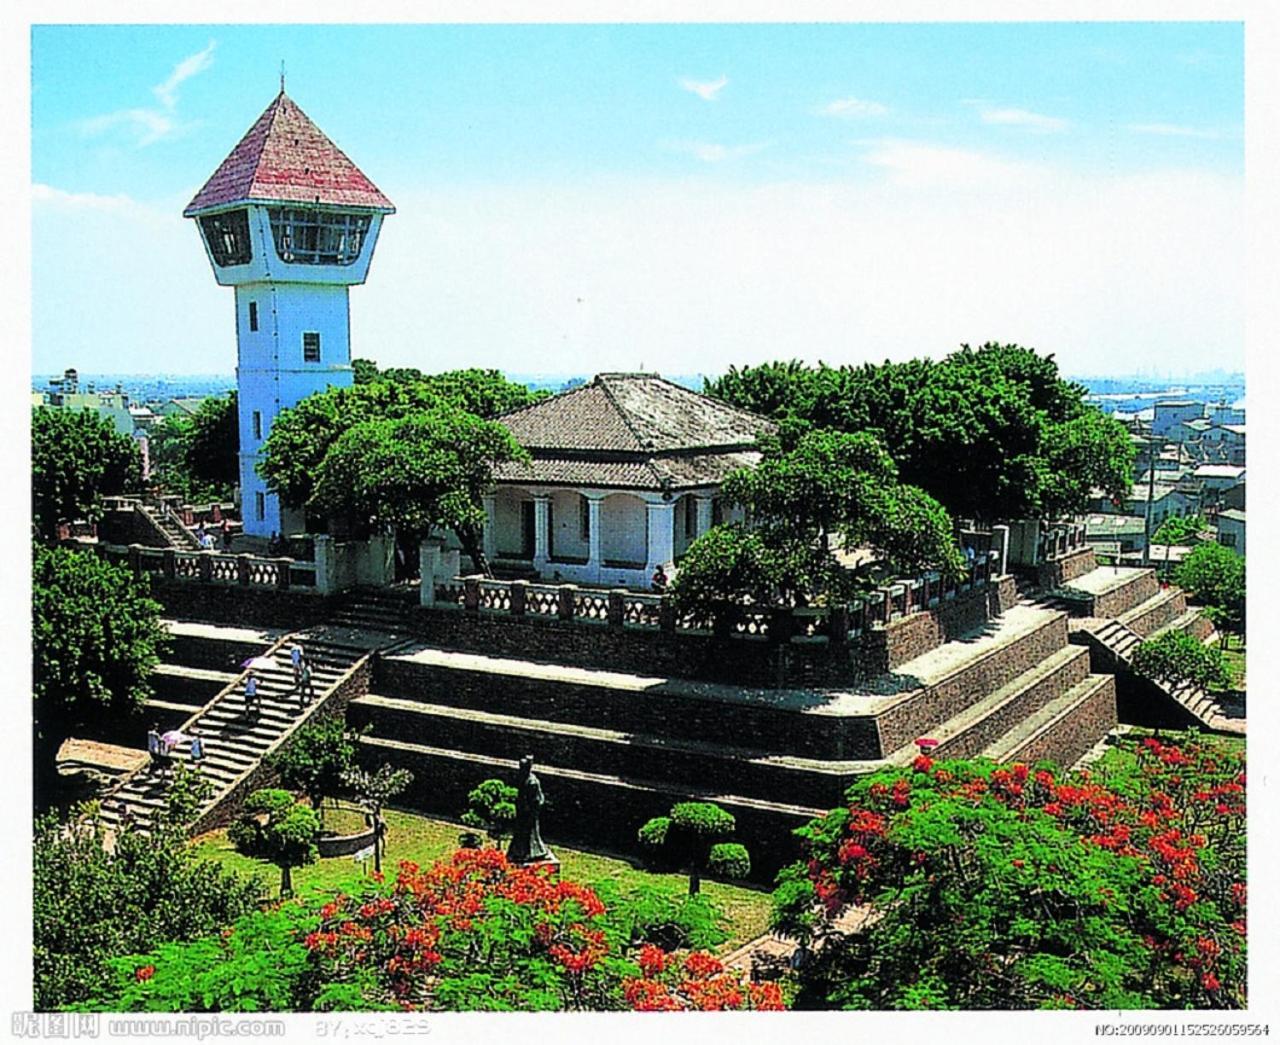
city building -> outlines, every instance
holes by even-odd
[[[1217,516],[1218,542],[1224,546],[1230,548],[1241,556],[1245,556],[1246,552],[1245,523],[1245,510],[1230,508],[1219,512]]]
[[[195,219],[217,283],[235,288],[241,492],[245,534],[259,538],[302,529],[301,514],[284,511],[255,469],[277,413],[317,391],[353,383],[349,334],[348,290],[365,281],[383,217],[395,211],[391,202],[282,90],[186,207],[183,216]]]
[[[1154,405],[1151,426],[1152,434],[1159,437],[1170,437],[1173,429],[1178,423],[1205,417],[1205,403],[1188,399],[1157,401]]]

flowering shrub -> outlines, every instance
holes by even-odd
[[[778,1008],[782,1000],[772,992],[750,988],[708,954],[695,951],[681,958],[651,943],[631,949],[631,939],[609,917],[604,903],[593,889],[555,876],[546,869],[514,866],[496,849],[462,850],[426,869],[405,861],[391,887],[378,886],[358,897],[338,896],[321,908],[319,926],[305,937],[316,978],[330,985],[359,985],[365,1002],[390,1003],[406,1009],[483,1010],[565,1010],[636,1008],[699,1009]]]
[[[805,942],[821,937],[824,944],[801,972],[804,1003],[859,1008],[1242,1007],[1246,990],[1245,777],[1243,757],[1190,736],[1177,745],[1153,738],[1108,758],[1099,771],[1062,776],[1054,767],[917,759],[909,770],[877,773],[850,788],[847,805],[800,830],[808,859],[783,871],[775,895],[775,926]],[[852,935],[834,932],[833,920],[852,904],[871,905],[864,930]]]
[[[674,952],[650,942],[637,942],[631,921],[615,918],[594,890],[541,869],[512,866],[497,849],[461,850],[425,869],[404,861],[393,884],[376,875],[355,895],[336,895],[327,900],[286,901],[245,917],[219,935],[188,943],[160,945],[154,952],[113,961],[113,976],[83,1008],[114,1011],[557,1010],[734,1010],[783,1008],[778,988],[751,985],[704,951]]]

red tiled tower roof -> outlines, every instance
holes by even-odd
[[[304,203],[366,208],[394,212],[393,204],[282,90],[183,211],[186,218],[206,209],[243,201]]]

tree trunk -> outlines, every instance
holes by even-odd
[[[379,810],[374,815],[374,851],[375,873],[381,873],[382,840],[385,828]]]
[[[459,527],[455,531],[465,551],[472,560],[475,572],[488,577],[492,576],[491,569],[483,551],[483,544],[481,536],[473,527]]]
[[[293,892],[292,888],[291,873],[291,865],[284,863],[281,867],[281,883],[280,890],[282,898],[291,897]]]
[[[696,896],[700,894],[701,876],[701,869],[696,865],[690,869],[689,878],[689,896]]]

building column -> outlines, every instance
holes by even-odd
[[[675,501],[647,502],[647,561],[646,570],[650,575],[658,565],[669,566],[673,563],[674,547],[674,525]]]
[[[599,580],[599,572],[602,565],[601,556],[601,508],[603,496],[598,494],[585,494],[588,504],[588,526],[589,548],[587,568],[591,577],[595,580]]]
[[[550,494],[535,494],[533,499],[535,516],[535,539],[533,557],[533,566],[540,574],[545,572],[550,556],[550,534],[549,530],[550,516]]]
[[[700,537],[712,527],[714,494],[695,494],[695,506],[696,510],[694,538]]]
[[[482,545],[484,557],[491,567],[496,555],[496,532],[495,528],[496,514],[496,495],[492,493],[483,494],[482,500],[485,517],[483,526]]]

